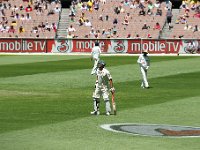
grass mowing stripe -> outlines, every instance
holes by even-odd
[[[16,57],[19,59],[19,63],[13,64],[12,65],[12,61],[16,62],[15,57],[11,55],[11,58],[14,57],[14,59],[9,59],[3,63],[4,62],[0,62],[0,70],[2,70],[1,75],[0,73],[0,78],[5,77],[10,77],[26,75],[30,75],[34,74],[51,72],[76,70],[83,69],[92,68],[93,64],[94,63],[90,61],[89,56],[87,56],[88,58],[83,57],[83,58],[68,56],[59,58],[58,56],[55,56],[55,58],[51,56],[35,56],[36,62],[32,63],[29,63],[33,61],[34,57],[30,55],[30,61],[26,61],[29,60],[29,56],[20,56]],[[117,56],[113,57],[103,57],[101,58],[105,59],[108,64],[108,66],[115,66],[129,64],[135,64],[136,62],[137,57],[130,57]],[[190,58],[184,57],[170,57],[167,59],[171,60],[175,60],[188,59]],[[153,60],[154,62],[167,60],[165,59],[167,58],[154,57],[155,59]],[[11,64],[7,65],[4,64],[9,62],[7,61],[10,60],[9,63],[11,62]],[[38,58],[41,59],[42,62],[38,62]],[[67,59],[65,60],[61,60],[65,58]]]
[[[29,87],[33,90],[44,90],[49,87],[49,91],[56,90],[56,91],[60,90],[61,91],[65,89],[66,88],[73,88],[86,87],[90,86],[93,87],[95,79],[95,77],[90,75],[90,73],[91,69],[83,69],[81,70],[68,71],[49,73],[43,73],[33,75],[29,75],[16,77],[4,78],[0,79],[1,84],[0,87],[1,88],[5,87],[6,84],[8,89],[12,89],[17,85],[21,86],[17,88],[22,88],[24,89]],[[185,61],[184,59],[167,61],[159,62],[155,62],[151,64],[151,67],[148,74],[149,74],[149,78],[154,78],[166,76],[179,74],[183,73],[196,72],[200,71],[200,67],[197,65],[199,61],[200,60],[196,58],[192,58]],[[132,81],[140,80],[141,76],[139,70],[139,66],[136,64],[127,64],[129,65],[124,65],[118,66],[108,67],[113,77],[114,83]],[[29,86],[32,85],[31,87]]]
[[[113,66],[108,63],[111,67],[108,66],[112,73],[117,91],[116,93],[117,99],[117,104],[119,112],[117,116],[113,116],[107,117],[103,115],[96,117],[88,115],[92,108],[92,101],[91,96],[93,89],[94,78],[88,80],[92,85],[87,83],[84,87],[80,86],[72,88],[57,84],[54,78],[60,80],[64,79],[68,81],[64,74],[72,73],[75,71],[70,71],[54,73],[46,73],[52,74],[52,78],[49,78],[43,81],[41,79],[45,74],[29,75],[16,77],[4,78],[0,79],[0,86],[0,90],[4,90],[8,89],[12,93],[13,89],[20,92],[15,92],[16,96],[2,94],[0,104],[0,149],[6,150],[13,149],[17,150],[26,149],[38,149],[43,150],[58,149],[62,150],[67,149],[109,149],[133,149],[142,150],[146,149],[151,150],[156,150],[159,146],[159,150],[178,150],[199,149],[199,139],[180,139],[176,140],[172,139],[161,138],[139,137],[113,133],[105,131],[99,127],[100,124],[111,123],[135,122],[138,123],[155,123],[185,125],[199,125],[199,86],[200,82],[199,78],[200,70],[194,62],[198,62],[197,58],[179,59],[176,61],[170,60],[168,63],[165,58],[156,58],[152,57],[152,66],[149,72],[150,78],[150,83],[153,88],[146,90],[140,89],[140,74],[137,64],[130,65],[136,61],[136,57],[126,61],[126,56],[124,59],[127,70],[123,70],[123,64]],[[132,76],[130,81],[126,80],[117,73],[125,71],[126,76],[138,72],[138,77]],[[24,91],[40,93],[41,92],[48,93],[51,95],[35,95],[31,96],[23,94]],[[90,69],[82,70],[90,79]],[[117,59],[111,57],[107,60],[112,62],[113,58],[117,63]],[[104,104],[101,104],[101,111],[103,112]],[[87,80],[86,78],[80,79],[77,81]],[[33,79],[28,79],[28,77],[35,78],[35,83]],[[62,74],[61,79],[56,76]],[[131,65],[134,70],[129,70]],[[82,72],[77,72],[80,77]],[[173,66],[174,69],[170,69],[169,66]],[[163,69],[162,66],[165,67],[165,64],[167,69]],[[184,68],[190,71],[184,71]],[[162,60],[163,61],[155,61],[153,60]],[[182,63],[184,66],[179,67]]]
[[[200,93],[198,92],[199,88],[200,80],[198,80],[198,76],[200,75],[200,72],[192,72],[194,73],[181,74],[162,77],[157,78],[153,78],[149,80],[152,87],[148,90],[140,88],[140,82],[135,82],[117,83],[116,86],[117,91],[116,94],[116,99],[118,99],[119,107],[121,109],[133,108],[142,107],[145,105],[152,105],[176,100],[180,100],[184,98],[198,96],[200,96]],[[128,97],[127,93],[129,93]]]
[[[39,95],[31,97],[27,95],[18,95],[14,98],[15,97],[4,97],[5,100],[0,101],[0,118],[1,122],[3,122],[0,126],[0,133],[9,131],[14,130],[28,128],[44,124],[55,123],[73,119],[85,117],[89,115],[90,110],[92,110],[92,99],[91,97],[93,89],[87,88],[78,88],[76,89],[66,89],[66,91],[61,94],[57,95]],[[197,77],[199,76],[199,72],[195,73],[191,73],[180,75],[169,76],[160,78],[151,79],[150,81],[154,87],[152,89],[146,90],[140,88],[140,82],[135,82],[117,83],[116,86],[117,91],[116,94],[116,100],[119,113],[124,110],[147,106],[148,105],[152,105],[159,104],[171,101],[180,100],[184,98],[188,97],[200,96],[198,89],[200,82]],[[101,107],[101,113],[105,112],[104,103]],[[169,82],[166,85],[166,81],[171,81]],[[185,87],[185,84],[189,86]]]
[[[35,63],[16,64],[0,66],[0,70],[4,70],[3,71],[0,75],[0,78],[8,77],[12,77],[19,76],[36,74],[43,73],[54,72],[65,71],[69,71],[83,69],[89,68],[88,61],[88,59],[83,58],[82,60],[78,59],[69,60],[65,60],[55,61]],[[80,63],[75,63],[78,62]]]
[[[1,56],[0,54],[0,66],[3,65],[21,64],[30,63],[47,62],[51,61],[55,61],[68,60],[77,59],[88,58],[88,56],[65,56],[67,55],[63,56],[62,55],[56,56],[58,55],[50,56],[37,56],[39,55],[34,56],[30,55],[16,56],[15,55],[11,56],[10,55],[8,56]]]
[[[25,149],[35,150],[33,149],[48,150],[55,149],[62,150],[67,149],[71,150],[76,149],[93,149],[100,150],[104,149],[119,150],[124,149],[124,145],[126,145],[125,149],[133,149],[142,150],[146,149],[151,150],[155,150],[159,145],[159,150],[164,150],[168,149],[175,150],[179,150],[198,149],[199,145],[199,138],[190,139],[188,138],[177,139],[145,137],[135,136],[124,134],[114,133],[106,131],[100,128],[99,125],[107,123],[126,123],[128,122],[133,123],[166,124],[177,125],[194,126],[198,126],[199,124],[198,120],[199,116],[199,104],[198,100],[200,97],[194,97],[190,98],[187,98],[180,101],[176,101],[157,105],[142,107],[144,108],[130,109],[119,112],[118,116],[113,116],[107,117],[103,116],[95,117],[91,116],[89,117],[81,118],[71,121],[67,121],[55,124],[51,124],[37,127],[29,129],[0,134],[0,147],[7,150],[12,149],[18,150]],[[186,109],[190,106],[190,110]]]

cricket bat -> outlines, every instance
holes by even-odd
[[[112,104],[114,115],[118,114],[117,113],[116,105],[115,100],[115,95],[113,91],[112,94]]]

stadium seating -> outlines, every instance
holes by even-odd
[[[105,4],[102,0],[99,0],[99,9],[95,10],[94,6],[89,10],[82,10],[80,6],[78,7],[76,1],[72,4],[70,9],[74,9],[75,16],[72,21],[69,22],[64,30],[67,30],[66,35],[61,36],[65,38],[69,37],[67,28],[72,25],[76,31],[71,34],[76,38],[150,38],[159,39],[163,30],[166,25],[166,20],[167,4],[161,1],[159,9],[162,11],[162,15],[156,15],[157,9],[155,6],[156,0],[110,0],[106,0]],[[59,22],[60,15],[61,9],[62,10],[60,2],[57,0],[1,0],[0,3],[1,7],[0,12],[0,37],[29,37],[34,38],[38,37],[43,38],[55,38]],[[200,13],[196,9],[192,10],[193,4],[189,3],[187,5],[189,9],[188,16],[190,17],[186,18],[187,23],[185,24],[181,23],[176,24],[172,22],[173,28],[169,31],[170,33],[167,38],[200,38],[200,31],[194,31],[194,26],[197,25],[198,30],[200,27]],[[91,22],[92,26],[80,25],[80,19],[82,15],[85,20],[87,19]],[[141,8],[137,2],[141,2],[143,4],[146,15],[139,15]],[[186,12],[184,8],[181,8],[178,17],[186,15]],[[151,1],[154,7],[151,11],[151,15],[147,14],[148,8],[149,10]],[[160,24],[160,30],[153,28],[157,22]],[[141,29],[145,23],[149,27],[146,29]],[[116,7],[121,9],[120,13],[116,13]],[[117,20],[117,24],[113,24],[114,19]],[[26,19],[28,13],[31,19]],[[88,1],[84,1],[83,4],[87,5]],[[92,29],[96,33],[90,33]],[[195,6],[200,8],[199,3]],[[186,24],[190,27],[186,29]],[[30,5],[31,8],[26,8]],[[134,5],[131,4],[135,1]],[[70,21],[70,16],[68,18]]]
[[[186,3],[186,8],[182,8],[181,6],[180,10],[179,15],[176,20],[177,20],[173,25],[172,32],[168,38],[188,38],[199,39],[200,37],[200,3],[198,3],[194,9],[192,9],[193,5],[193,3]],[[197,24],[198,31],[195,31],[194,29]],[[181,21],[182,19],[184,20],[184,17],[186,21]]]
[[[59,20],[59,12],[56,12],[55,8],[61,9],[61,7],[60,3],[55,2],[51,2],[43,0],[38,1],[36,0],[4,0],[0,2],[1,7],[0,16],[0,36],[3,37],[30,37],[34,38],[38,37],[45,38],[55,38],[56,32],[57,24]],[[27,18],[27,13],[31,17]],[[20,31],[20,27],[24,29]],[[42,21],[43,22],[43,26],[41,26]]]
[[[165,5],[161,5],[161,9],[163,13],[162,16],[155,16],[154,14],[156,13],[156,9],[153,9],[153,14],[151,15],[139,16],[139,8],[135,9],[131,9],[129,5],[125,5],[121,3],[123,1],[119,0],[107,0],[105,4],[104,4],[100,2],[99,5],[99,9],[98,11],[93,9],[92,11],[82,11],[81,8],[77,8],[75,17],[74,22],[71,22],[70,25],[73,25],[76,30],[76,32],[74,32],[75,36],[75,37],[82,38],[88,37],[89,38],[127,38],[129,34],[130,38],[134,38],[138,33],[140,37],[149,38],[147,37],[158,38],[159,36],[159,30],[154,30],[153,28],[157,21],[158,22],[159,22],[162,28],[164,24],[165,20],[165,14],[166,10],[164,9]],[[86,19],[87,18],[92,23],[92,27],[84,26],[85,25],[80,26],[78,22],[83,12]],[[112,32],[115,25],[116,34],[105,36],[102,35],[102,31],[105,30],[105,32],[109,32],[110,28]],[[118,14],[117,15],[114,11],[115,8],[121,6],[122,6],[125,11]],[[125,26],[123,23],[128,12],[130,16],[128,20],[129,24]],[[95,36],[90,34],[90,32],[92,28],[96,31],[100,31],[100,33],[95,35]],[[147,30],[142,30],[142,27],[145,22],[146,24],[151,27]],[[113,21],[115,17],[118,21],[119,22],[117,24],[113,25]],[[147,9],[148,5],[147,3],[143,3],[145,7],[145,12]],[[102,21],[98,19],[102,16]],[[108,16],[108,20],[106,20],[106,16]],[[85,5],[87,5],[87,2],[84,2]]]

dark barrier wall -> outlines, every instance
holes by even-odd
[[[65,0],[67,1],[62,0],[61,3],[62,8],[70,8],[71,2],[71,0]]]

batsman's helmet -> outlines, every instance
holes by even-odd
[[[106,64],[103,60],[99,60],[98,63],[98,67],[102,67],[101,66],[105,67],[106,65]]]
[[[95,46],[99,46],[99,42],[96,41],[95,44]]]
[[[141,52],[146,53],[148,54],[148,49],[147,51],[146,49]]]

